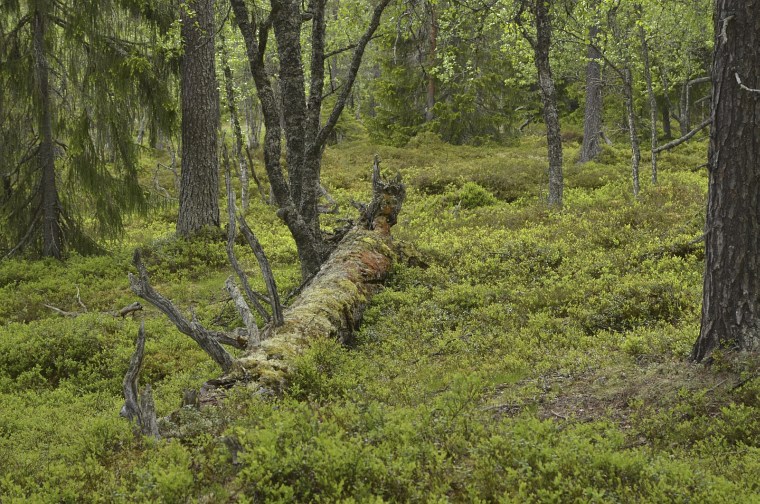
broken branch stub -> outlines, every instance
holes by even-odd
[[[119,415],[130,421],[135,421],[142,434],[158,438],[159,434],[155,409],[150,386],[147,384],[142,394],[138,393],[139,374],[141,370],[144,356],[145,336],[144,321],[141,321],[137,339],[135,351],[130,359],[130,363],[123,382],[123,391],[125,402]]]

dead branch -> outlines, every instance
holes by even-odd
[[[704,121],[690,132],[677,139],[670,142],[659,147],[653,151],[655,154],[675,147],[687,141],[693,137],[697,133],[712,123],[712,116]]]
[[[280,303],[279,296],[272,270],[268,260],[260,243],[248,225],[244,217],[239,214],[238,220],[243,235],[251,248],[259,264],[269,295],[270,305],[272,309],[272,315],[274,327],[277,327],[283,324],[282,311],[282,307]]]
[[[143,310],[143,307],[138,301],[124,307],[118,311],[110,313],[115,317],[121,317],[123,318],[130,314],[134,314],[135,312]]]
[[[339,213],[339,205],[336,200],[332,197],[325,187],[321,183],[319,186],[319,191],[322,197],[324,197],[328,202],[330,206],[319,205],[319,212],[323,214],[335,214]]]
[[[231,297],[235,305],[235,307],[242,319],[248,335],[247,344],[256,345],[260,344],[260,338],[259,329],[250,308],[237,287],[234,282],[233,276],[229,276],[225,283],[225,288]]]
[[[225,179],[228,201],[228,238],[226,250],[230,264],[240,280],[247,297],[254,307],[267,323],[271,318],[260,302],[267,302],[263,296],[256,292],[251,288],[246,275],[240,266],[234,251],[234,244],[236,237],[236,232],[237,226],[235,218],[236,208],[235,204],[236,200],[234,192],[232,188],[231,179],[229,158],[227,153],[226,146],[223,146],[223,160],[225,164]],[[250,335],[253,339],[258,340],[258,328],[256,336]]]
[[[47,308],[48,308],[57,314],[68,318],[74,318],[80,315],[82,313],[78,312],[75,312],[65,311],[58,308],[54,306],[46,304],[42,304]]]
[[[224,349],[212,333],[196,322],[190,322],[184,317],[173,303],[154,290],[150,283],[148,273],[141,259],[140,249],[136,249],[133,258],[133,263],[138,271],[138,275],[129,274],[130,285],[132,290],[136,295],[152,304],[168,317],[178,330],[192,338],[222,369],[225,373],[231,371],[233,364],[233,360],[229,353]]]
[[[152,397],[150,385],[146,385],[142,394],[138,394],[138,382],[144,356],[145,336],[144,321],[141,321],[137,339],[135,351],[130,359],[130,363],[123,382],[123,391],[125,402],[119,415],[131,421],[135,421],[143,434],[158,438],[159,434],[154,403]]]

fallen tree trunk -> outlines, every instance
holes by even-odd
[[[343,342],[348,342],[359,325],[365,308],[373,295],[381,289],[395,258],[390,231],[395,222],[405,197],[405,188],[398,176],[395,180],[385,181],[380,178],[378,159],[373,166],[373,199],[369,205],[361,206],[361,216],[358,222],[346,232],[320,270],[300,289],[300,293],[291,305],[284,309],[281,324],[277,325],[272,320],[261,330],[261,343],[255,344],[239,334],[246,329],[239,329],[235,332],[223,333],[206,329],[194,320],[190,323],[171,302],[156,292],[150,285],[146,269],[140,262],[140,253],[135,253],[135,263],[140,275],[130,275],[133,292],[165,313],[179,330],[194,339],[222,368],[224,376],[209,381],[202,387],[198,399],[200,405],[215,403],[226,394],[224,390],[241,383],[279,393],[287,386],[294,359],[308,349],[314,341],[324,338],[336,338]],[[233,359],[220,345],[230,345],[246,349],[242,357]],[[235,303],[246,303],[239,294]]]

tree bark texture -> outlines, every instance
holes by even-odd
[[[220,226],[219,205],[219,173],[217,132],[219,123],[219,105],[215,67],[214,22],[214,0],[187,0],[181,4],[181,34],[184,47],[184,53],[181,62],[182,160],[180,192],[180,206],[177,227],[177,232],[186,237],[206,226]]]
[[[296,243],[304,279],[314,275],[328,256],[331,248],[322,235],[319,219],[318,202],[321,195],[319,184],[323,149],[347,102],[357,75],[365,48],[379,25],[382,14],[390,0],[381,0],[372,12],[369,25],[354,46],[352,58],[331,112],[322,125],[321,116],[325,70],[325,35],[326,31],[325,0],[315,0],[309,3],[309,13],[302,12],[302,2],[295,0],[271,0],[271,17],[260,21],[255,11],[251,14],[244,0],[230,0],[235,19],[246,46],[247,55],[261,105],[265,128],[264,156],[266,169],[279,215],[287,225]],[[273,83],[273,70],[267,67],[263,59],[271,31],[274,32],[279,56],[276,71],[279,75],[280,98],[278,99]],[[304,72],[304,56],[301,44],[301,28],[305,18],[311,20],[309,93],[307,97],[306,76]],[[282,145],[280,140],[283,129],[286,142],[287,180],[280,163]]]
[[[563,194],[562,151],[562,146],[557,104],[557,95],[551,70],[549,58],[551,39],[551,21],[549,13],[550,2],[543,0],[535,0],[536,41],[534,45],[535,63],[537,69],[542,100],[548,147],[549,169],[549,205],[561,207]]]
[[[716,349],[760,350],[760,220],[760,72],[760,1],[718,0],[714,18],[715,33],[712,100],[713,116],[709,148],[709,184],[706,229],[706,258],[700,335],[692,351],[692,358],[698,362],[707,359]]]
[[[603,105],[602,92],[601,56],[593,44],[599,33],[599,28],[596,24],[589,27],[589,38],[592,43],[587,49],[586,82],[585,110],[584,115],[584,132],[579,161],[583,163],[596,159],[601,150],[601,136]]]
[[[60,221],[61,217],[61,210],[56,181],[54,142],[52,124],[52,105],[50,97],[49,70],[45,47],[45,15],[37,10],[34,16],[34,38],[35,86],[40,109],[38,124],[40,139],[39,151],[37,155],[41,177],[40,187],[42,200],[42,221],[43,255],[60,259],[63,255],[63,234]]]

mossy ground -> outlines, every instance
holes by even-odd
[[[760,380],[753,356],[719,356],[709,369],[687,363],[687,354],[698,332],[703,254],[701,243],[706,184],[704,143],[687,144],[661,157],[660,184],[644,183],[639,201],[632,199],[626,148],[607,148],[597,164],[574,165],[577,146],[566,144],[566,204],[561,212],[545,207],[545,147],[540,137],[528,137],[513,147],[452,147],[423,136],[404,149],[353,143],[330,149],[325,153],[324,182],[343,212],[325,219],[328,226],[354,214],[349,200],[368,201],[371,158],[378,151],[386,172],[400,171],[408,184],[408,199],[394,231],[395,238],[417,245],[414,261],[398,263],[386,289],[373,299],[355,343],[348,349],[325,339],[297,360],[291,386],[283,398],[234,392],[222,408],[175,413],[186,416],[184,438],[158,442],[133,437],[131,427],[118,417],[121,384],[139,322],[101,314],[135,301],[126,280],[132,248],[143,245],[156,288],[211,327],[227,328],[240,322],[221,289],[228,272],[223,239],[211,232],[187,244],[171,238],[176,210],[170,202],[147,218],[134,219],[123,242],[111,244],[108,257],[73,257],[66,262],[13,260],[0,265],[0,502],[354,501],[499,502],[760,502]],[[219,373],[207,357],[152,308],[145,308],[147,350],[142,382],[152,384],[160,415],[177,410],[183,389],[196,387]],[[248,218],[270,257],[282,292],[298,286],[299,270],[292,241],[269,207],[254,200]],[[76,286],[89,312],[74,319],[59,318],[42,303],[77,312]],[[152,181],[155,160],[145,156],[145,180]],[[240,246],[241,259],[252,271],[256,260]],[[173,180],[159,172],[158,182],[171,191]]]

